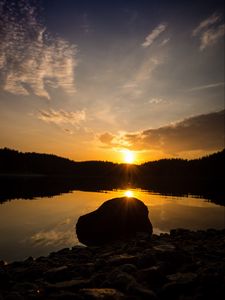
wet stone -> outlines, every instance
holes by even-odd
[[[113,256],[108,259],[108,263],[112,265],[116,265],[129,264],[135,263],[137,260],[137,256],[131,255],[124,254],[120,255],[117,255]]]
[[[84,298],[80,295],[76,293],[64,291],[59,293],[53,294],[47,299],[49,300],[84,300]]]
[[[143,268],[150,267],[156,264],[156,259],[154,254],[153,251],[148,249],[149,250],[143,251],[142,255],[141,253],[138,259],[138,262],[137,263],[138,267]]]
[[[52,282],[62,281],[68,279],[70,274],[69,274],[67,266],[59,266],[61,267],[53,268],[51,269],[46,272],[45,271],[44,277],[47,281]]]
[[[131,284],[135,284],[136,282],[136,281],[133,276],[130,275],[117,269],[116,269],[112,271],[107,278],[107,283],[111,286],[113,286],[122,290],[122,291],[126,290],[129,285]]]
[[[24,297],[22,296],[17,292],[13,292],[9,293],[5,298],[4,296],[4,300],[24,300]]]
[[[175,250],[175,246],[171,244],[162,244],[160,245],[154,246],[153,249],[154,250],[158,252],[173,252]]]
[[[16,284],[12,286],[12,291],[15,291],[15,294],[18,290],[19,291],[21,295],[37,295],[37,290],[38,292],[39,288],[36,284],[29,282],[19,282],[21,283],[16,283]]]
[[[198,276],[197,275],[197,274],[189,272],[190,273],[181,273],[180,272],[170,275],[167,276],[168,280],[182,284],[187,284],[192,282],[196,280]]]
[[[193,273],[177,273],[167,276],[167,277],[170,281],[170,282],[164,285],[162,289],[162,293],[163,299],[166,297],[176,298],[177,297],[181,294],[189,296],[191,290],[192,291],[196,289],[197,283],[197,275]]]
[[[133,264],[123,264],[123,265],[119,267],[120,271],[128,273],[133,274],[137,272],[137,267]]]
[[[132,295],[136,295],[138,299],[149,300],[157,300],[157,297],[155,293],[151,290],[144,288],[143,287],[139,285],[135,285],[130,287],[130,291]]]
[[[137,274],[138,281],[146,283],[146,284],[154,289],[166,283],[168,280],[165,275],[161,272],[161,270],[159,266],[154,266],[149,268],[140,270]]]
[[[88,284],[91,282],[88,280],[78,279],[75,279],[66,281],[60,282],[58,282],[53,284],[47,283],[44,285],[46,289],[67,289],[74,288],[79,289],[88,286]]]
[[[85,296],[85,299],[102,300],[121,300],[125,299],[125,298],[124,294],[123,294],[117,290],[112,288],[89,288],[85,289],[82,289],[81,288],[80,293]]]
[[[9,276],[6,270],[5,269],[0,267],[0,285],[9,280]]]

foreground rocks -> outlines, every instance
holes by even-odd
[[[46,257],[40,257],[35,260],[31,257],[21,262],[16,262],[6,265],[0,261],[0,299],[11,300],[36,299],[97,299],[110,300],[167,299],[182,300],[225,299],[225,230],[190,231],[182,229],[173,230],[168,234],[154,235],[150,238],[143,234],[129,240],[112,243],[101,247],[92,247],[76,246],[71,249],[63,249]]]
[[[141,200],[131,197],[123,197],[119,198],[116,198],[106,201],[96,210],[83,216],[79,217],[78,221],[76,225],[76,233],[79,240],[82,243],[89,246],[100,245],[120,239],[126,239],[136,235],[137,232],[144,232],[149,235],[153,234],[152,233],[152,225],[148,217],[148,208]]]

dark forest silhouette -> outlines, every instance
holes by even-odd
[[[5,148],[0,150],[0,173],[2,186],[0,198],[1,202],[9,199],[22,198],[30,199],[39,196],[50,196],[74,190],[84,190],[95,191],[110,190],[120,188],[135,187],[162,193],[167,194],[171,194],[180,196],[190,194],[202,196],[210,200],[224,205],[224,170],[225,150],[216,153],[199,159],[190,160],[178,159],[165,159],[149,162],[139,165],[118,164],[110,162],[98,161],[75,162],[68,159],[49,154],[24,153]]]

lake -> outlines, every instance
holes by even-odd
[[[38,197],[31,200],[21,198],[4,202],[0,206],[0,259],[10,262],[16,260],[22,260],[29,256],[38,257],[66,247],[71,247],[80,243],[75,234],[75,225],[80,215],[93,211],[105,201],[109,199],[126,195],[135,197],[141,200],[148,206],[150,219],[152,223],[155,234],[165,233],[174,228],[186,228],[196,230],[211,228],[219,229],[224,228],[225,207],[213,203],[203,198],[195,196],[175,196],[171,195],[167,196],[149,191],[138,189],[121,189],[111,191],[93,192],[81,191],[75,190],[71,192],[49,197]]]

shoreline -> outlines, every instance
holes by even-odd
[[[35,259],[30,257],[23,261],[17,261],[7,264],[0,262],[0,300],[51,299],[120,299],[124,300],[153,299],[197,299],[224,299],[225,293],[225,229],[219,230],[213,229],[194,231],[183,229],[173,229],[168,233],[157,235],[153,234],[151,238],[147,238],[144,234],[140,234],[134,238],[124,241],[118,241],[99,247],[74,246],[73,248],[66,248]]]

